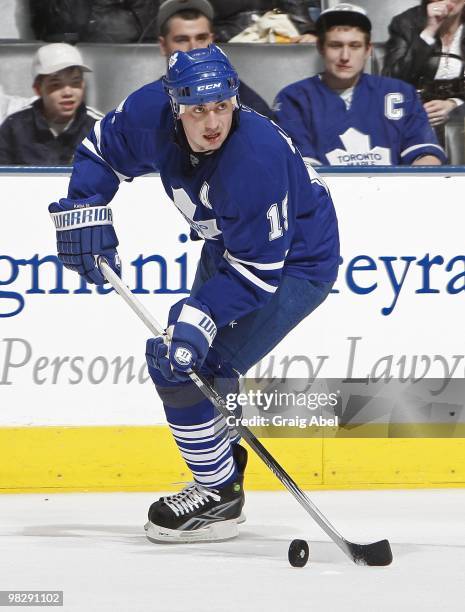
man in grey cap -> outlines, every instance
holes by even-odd
[[[85,87],[84,72],[91,72],[90,68],[84,64],[80,53],[76,48],[65,43],[53,43],[39,48],[34,57],[32,66],[33,88],[38,97],[31,105],[20,111],[9,116],[0,128],[0,164],[9,165],[68,165],[72,163],[75,149],[102,115],[97,111],[85,105],[84,98]]]
[[[161,52],[168,58],[174,51],[189,51],[193,49],[206,47],[214,41],[213,23],[214,11],[212,6],[208,0],[167,0],[161,4],[157,18],[157,22]],[[239,96],[241,103],[266,116],[271,117],[272,113],[266,102],[254,91],[240,80]],[[161,81],[159,81],[161,89]]]

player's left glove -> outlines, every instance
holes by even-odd
[[[65,267],[77,272],[88,282],[100,285],[106,283],[105,279],[97,267],[96,261],[97,255],[103,255],[113,270],[120,276],[121,272],[120,260],[117,251],[118,241],[112,222],[112,211],[99,196],[93,196],[88,198],[76,199],[63,198],[49,205],[49,211],[56,228],[57,245],[58,257]]]
[[[216,326],[211,317],[209,309],[194,298],[189,297],[178,302],[171,308],[168,319],[168,332],[171,337],[171,342],[167,343],[162,337],[148,339],[146,347],[146,357],[148,365],[159,370],[165,379],[174,382],[185,381],[189,380],[188,372],[194,368],[199,369],[204,362],[217,330]]]

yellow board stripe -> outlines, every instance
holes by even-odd
[[[111,491],[178,490],[180,481],[189,481],[191,477],[178,452],[167,426],[103,426],[99,427],[14,427],[0,428],[0,493],[18,492]],[[263,438],[262,442],[303,489],[369,488],[465,486],[465,438],[329,438]],[[249,452],[249,464],[246,474],[246,488],[250,490],[274,490],[283,488],[276,478],[253,452]]]

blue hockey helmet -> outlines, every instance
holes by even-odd
[[[211,44],[207,48],[195,49],[188,52],[177,51],[170,56],[166,75],[163,79],[163,85],[172,102],[173,110],[176,116],[182,113],[182,106],[206,104],[212,102],[219,102],[226,99],[237,98],[239,79],[237,73],[224,52],[218,46]]]

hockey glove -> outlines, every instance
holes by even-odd
[[[121,270],[120,261],[116,249],[118,242],[112,223],[112,212],[98,196],[76,200],[65,198],[60,199],[58,203],[50,203],[49,210],[56,229],[58,257],[65,267],[77,272],[89,283],[102,284],[107,281],[98,269],[96,262],[96,257],[101,254],[106,258],[111,268],[121,277]]]
[[[204,362],[217,331],[216,326],[212,319],[208,308],[195,299],[189,297],[178,302],[171,308],[168,319],[168,332],[172,340],[167,344],[163,338],[152,338],[147,341],[146,350],[146,356],[148,365],[159,370],[166,380],[176,382],[189,380],[188,374],[193,368],[199,369]]]

